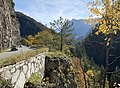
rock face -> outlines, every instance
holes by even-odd
[[[0,51],[6,48],[10,47],[16,43],[20,37],[19,26],[18,22],[16,18],[16,16],[14,10],[14,4],[13,0],[0,0]]]
[[[44,86],[41,88],[77,88],[77,84],[75,79],[75,75],[72,64],[70,60],[71,59],[69,59],[65,57],[54,57],[52,58],[46,57],[45,62],[45,72],[43,84]]]

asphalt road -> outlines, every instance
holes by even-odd
[[[16,48],[19,50],[17,51],[13,51],[7,50],[6,52],[0,53],[0,59],[8,58],[9,57],[13,55],[16,55],[17,53],[17,55],[28,52],[29,51],[33,51],[33,49],[28,48],[30,47],[23,46],[20,48]]]

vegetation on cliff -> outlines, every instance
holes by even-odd
[[[43,80],[43,84],[44,83],[48,86],[46,87],[55,88],[77,88],[77,84],[76,82],[75,75],[72,63],[70,60],[70,58],[66,56],[66,55],[59,52],[51,52],[46,56],[45,63],[46,61],[45,66],[45,75]]]
[[[14,88],[12,85],[10,80],[6,80],[0,76],[0,88]]]

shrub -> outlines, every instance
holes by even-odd
[[[41,84],[42,78],[40,74],[39,73],[35,73],[33,74],[32,74],[28,81],[29,82],[35,84]]]
[[[7,80],[3,79],[0,75],[0,88],[13,88],[13,87],[10,80]]]

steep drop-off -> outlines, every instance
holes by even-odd
[[[60,56],[58,57],[49,57],[47,56],[45,60],[45,71],[44,75],[45,74],[43,83],[44,83],[48,86],[44,88],[77,88],[77,83],[75,77],[75,73],[71,62],[69,58],[63,57],[65,56],[61,57]]]
[[[13,0],[0,0],[0,51],[7,48],[12,46],[13,45],[19,40],[20,36],[19,28],[19,24],[16,18],[16,16],[14,10],[14,4]]]
[[[94,29],[91,34],[90,34],[86,37],[84,42],[83,43],[85,47],[86,51],[87,54],[89,58],[93,58],[96,64],[98,64],[100,67],[101,65],[105,66],[106,52],[106,50],[105,45],[103,45],[105,42],[105,36],[101,34],[97,35],[95,34],[96,30],[97,29]],[[120,33],[118,33],[116,37],[115,35],[114,37],[116,40],[117,41],[113,42],[112,49],[110,50],[109,59],[109,67],[108,71],[110,71],[110,72],[115,70],[117,66],[120,67],[120,60],[119,58],[120,54],[119,50],[120,52],[120,41],[119,43],[120,39]],[[91,51],[92,49],[92,53]]]

